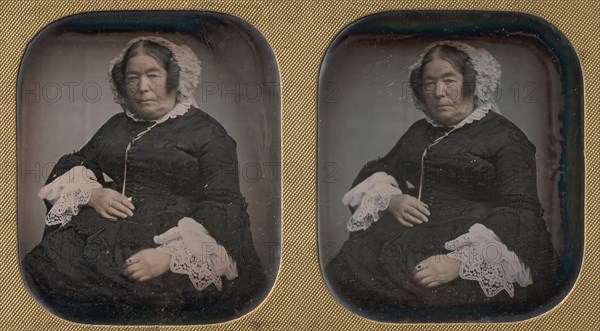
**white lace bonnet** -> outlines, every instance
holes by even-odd
[[[171,52],[180,69],[176,100],[178,104],[184,101],[191,104],[191,100],[193,100],[193,94],[197,87],[200,81],[201,67],[201,62],[191,48],[186,45],[178,45],[164,38],[153,36],[143,36],[134,38],[128,42],[126,46],[117,57],[112,60],[108,69],[108,75],[115,102],[121,105],[124,110],[131,116],[134,116],[125,96],[121,95],[117,89],[112,76],[112,71],[115,65],[122,62],[127,51],[132,45],[139,41],[143,40],[150,41],[165,47]]]
[[[501,68],[498,62],[486,49],[480,48],[478,49],[464,43],[455,41],[439,41],[428,45],[415,63],[409,67],[409,76],[415,70],[422,66],[422,62],[426,54],[433,48],[440,45],[445,45],[460,50],[468,56],[473,67],[476,73],[476,79],[474,93],[476,107],[490,106],[494,111],[499,112],[498,108],[495,103],[496,90],[500,84]],[[412,98],[416,108],[420,110],[425,110],[425,105],[417,99],[414,90]]]

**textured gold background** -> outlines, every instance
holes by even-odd
[[[256,330],[332,329],[365,330],[505,330],[521,329],[528,330],[600,329],[598,277],[600,273],[600,210],[598,206],[600,158],[600,113],[600,78],[600,57],[598,13],[600,6],[595,0],[544,1],[540,0],[518,1],[487,0],[449,1],[407,0],[403,1],[377,0],[296,1],[292,0],[188,1],[181,0],[91,1],[0,1],[0,106],[0,149],[1,157],[0,208],[1,296],[2,311],[0,329],[8,330]],[[513,11],[533,14],[550,22],[565,34],[575,48],[582,64],[585,83],[585,157],[586,161],[585,242],[583,269],[572,291],[562,303],[548,313],[523,322],[495,324],[390,324],[374,322],[350,313],[339,304],[328,291],[320,275],[317,255],[316,172],[316,147],[317,83],[320,63],[328,45],[339,31],[352,22],[366,15],[383,11],[405,9],[461,9]],[[104,327],[76,324],[61,319],[45,311],[29,295],[20,278],[17,253],[16,202],[16,82],[19,64],[27,43],[40,30],[52,21],[81,12],[116,10],[166,9],[207,10],[235,15],[255,26],[272,46],[281,73],[282,99],[282,264],[274,287],[265,301],[255,311],[228,323],[199,326]]]

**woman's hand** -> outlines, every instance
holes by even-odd
[[[94,208],[98,214],[108,220],[115,221],[120,218],[123,219],[129,216],[133,216],[134,205],[129,200],[120,193],[114,190],[106,188],[98,188],[96,189],[92,189],[90,199],[87,205]]]
[[[159,251],[153,248],[145,249],[131,256],[125,263],[123,274],[133,281],[140,282],[146,281],[161,275],[169,270],[171,257],[170,255]]]
[[[461,262],[451,258],[446,255],[436,255],[428,258],[419,263],[414,269],[413,274],[413,279],[421,285],[421,286],[429,288],[453,281],[455,279],[459,276],[459,271],[461,266]]]
[[[406,227],[412,228],[416,224],[421,224],[428,221],[428,217],[430,213],[426,204],[420,202],[415,198],[409,195],[403,194],[393,194],[390,198],[388,209],[400,224]]]

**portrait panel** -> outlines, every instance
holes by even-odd
[[[319,169],[318,204],[319,254],[321,270],[331,292],[347,309],[372,320],[399,322],[513,321],[526,319],[551,309],[565,296],[576,277],[581,263],[583,234],[582,191],[583,175],[581,70],[576,55],[565,37],[545,21],[518,13],[405,11],[380,13],[360,19],[343,30],[330,45],[322,63],[319,84],[318,165]]]
[[[266,296],[276,277],[280,256],[280,95],[278,66],[264,37],[248,23],[229,15],[207,12],[89,12],[65,18],[46,26],[29,44],[21,63],[17,88],[18,216],[19,251],[22,274],[31,293],[47,309],[61,317],[81,323],[120,324],[204,324],[236,319],[255,308]]]

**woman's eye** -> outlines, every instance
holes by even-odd
[[[427,91],[433,91],[435,89],[436,83],[434,82],[425,82],[424,85],[424,89]]]

